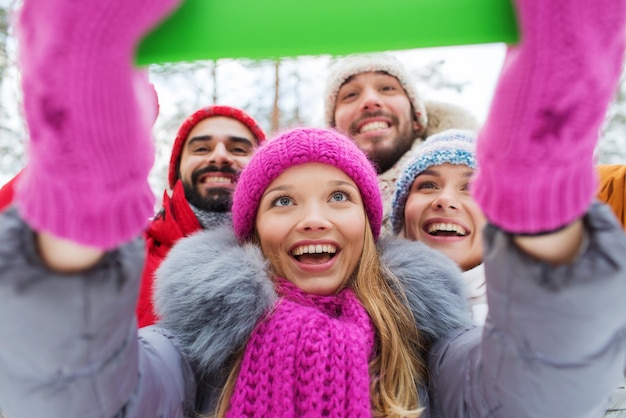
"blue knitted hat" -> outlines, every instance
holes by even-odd
[[[456,129],[449,129],[428,137],[424,144],[415,149],[413,157],[403,171],[397,182],[392,205],[391,223],[393,233],[397,235],[401,231],[404,224],[404,210],[411,186],[418,175],[430,167],[446,163],[458,165],[465,165],[471,168],[476,168],[475,148],[476,142],[476,135],[473,131]]]

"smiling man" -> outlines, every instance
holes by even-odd
[[[327,125],[335,128],[352,138],[377,166],[379,185],[383,196],[384,212],[383,230],[390,233],[390,222],[391,202],[400,171],[406,163],[411,149],[419,146],[426,137],[446,129],[455,128],[477,130],[478,121],[467,111],[455,105],[431,101],[427,102],[418,94],[413,81],[404,67],[395,57],[385,54],[364,54],[352,55],[337,60],[330,70],[327,78],[325,96],[325,117]]]
[[[171,195],[166,191],[163,197],[162,208],[152,221],[146,233],[146,259],[137,307],[137,316],[140,327],[153,324],[158,319],[154,310],[152,296],[154,273],[173,245],[180,239],[202,229],[210,229],[231,221],[232,196],[237,175],[248,163],[260,143],[265,140],[265,133],[254,119],[242,110],[227,106],[216,105],[197,110],[184,121],[176,136],[171,154],[168,177]]]

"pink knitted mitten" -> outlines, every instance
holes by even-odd
[[[596,177],[593,165],[593,153],[607,106],[615,91],[624,57],[626,2],[622,0],[515,0],[522,41],[509,49],[486,123],[479,137],[477,152],[479,171],[474,183],[474,196],[492,223],[512,233],[536,233],[554,230],[571,222],[584,214],[596,192]]]
[[[18,20],[18,36],[23,82],[25,113],[30,135],[29,162],[16,191],[16,202],[23,217],[34,229],[48,232],[84,244],[106,249],[133,238],[144,228],[153,211],[154,197],[146,180],[153,161],[151,130],[157,108],[156,97],[147,80],[146,73],[133,68],[135,48],[141,37],[172,10],[179,0],[25,0]]]

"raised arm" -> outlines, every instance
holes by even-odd
[[[474,184],[474,196],[492,223],[513,234],[520,234],[513,240],[524,252],[539,260],[554,264],[569,264],[580,254],[584,226],[580,219],[588,209],[597,191],[597,177],[593,154],[608,104],[615,93],[624,59],[625,25],[626,6],[620,0],[603,0],[593,4],[575,0],[544,3],[532,0],[517,0],[515,4],[521,31],[521,43],[509,49],[491,108],[491,113],[480,136],[477,155],[481,167]]]
[[[47,233],[38,233],[36,243],[42,260],[50,269],[60,273],[75,273],[86,270],[94,266],[104,255],[104,251],[97,248],[76,243],[75,241],[59,238]]]
[[[553,417],[581,417],[602,416],[610,394],[622,379],[626,349],[626,306],[622,301],[626,290],[626,236],[608,208],[593,202],[597,185],[593,154],[606,108],[615,91],[624,58],[626,3],[622,0],[552,0],[514,0],[522,37],[519,43],[509,48],[487,120],[478,138],[477,153],[479,170],[472,186],[474,195],[491,224],[485,230],[484,254],[489,312],[484,330],[474,329],[435,347],[431,361],[432,388],[438,403],[435,408],[442,416]]]
[[[479,137],[477,153],[480,168],[474,183],[474,194],[491,223],[513,234],[541,234],[557,230],[581,218],[588,209],[596,193],[597,179],[593,155],[606,109],[615,92],[624,59],[624,49],[626,4],[619,0],[602,0],[592,3],[582,0],[562,0],[547,2],[532,0],[517,0],[515,4],[521,31],[521,42],[509,49],[497,87],[487,121]],[[564,237],[561,243],[568,246],[569,235]]]
[[[53,417],[119,416],[132,417],[164,416],[181,418],[187,383],[193,384],[193,376],[171,337],[165,330],[138,339],[134,312],[144,253],[141,233],[153,211],[154,198],[146,179],[154,157],[150,128],[156,116],[156,97],[144,71],[133,67],[135,48],[142,35],[174,8],[178,0],[25,0],[18,16],[17,29],[24,96],[25,115],[29,131],[29,162],[16,184],[14,206],[0,213],[0,333],[3,337],[0,352],[0,406],[12,418],[40,416]]]
[[[557,265],[569,264],[575,261],[583,249],[585,231],[582,219],[578,219],[563,228],[556,231],[540,235],[516,235],[513,240],[518,247],[525,253],[538,260]]]
[[[19,12],[17,28],[19,61],[21,66],[25,116],[29,132],[29,163],[20,176],[15,193],[15,203],[21,215],[33,229],[88,246],[109,249],[132,239],[144,228],[153,212],[154,197],[147,180],[154,156],[151,129],[157,113],[156,94],[147,79],[147,72],[133,67],[135,48],[142,35],[170,11],[178,0],[88,1],[75,2],[67,0],[44,1],[26,0]]]

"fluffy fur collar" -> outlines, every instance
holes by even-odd
[[[475,131],[479,129],[479,124],[475,117],[467,110],[459,106],[450,103],[435,101],[425,101],[425,107],[428,118],[428,125],[423,137],[423,139],[447,129],[455,128],[456,129],[467,129]]]
[[[223,227],[215,230],[203,231],[179,241],[173,248],[157,272],[155,286],[155,306],[162,319],[160,324],[174,331],[192,363],[205,373],[216,373],[232,353],[244,344],[261,315],[273,305],[277,298],[267,272],[268,266],[258,247],[250,244],[242,245],[238,244],[230,228]],[[385,267],[398,277],[414,314],[417,325],[429,345],[454,330],[468,325],[470,321],[458,268],[445,256],[420,243],[387,237],[379,242]]]

